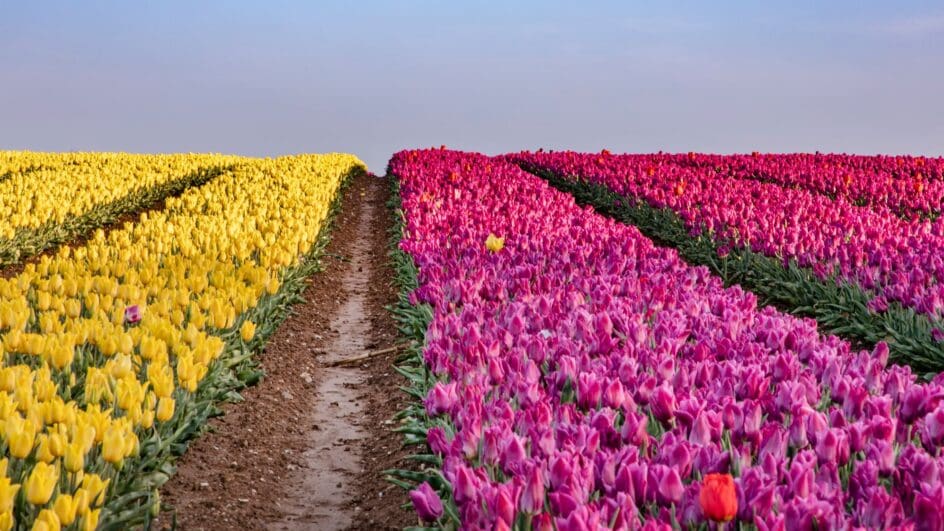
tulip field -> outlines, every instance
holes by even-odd
[[[306,155],[265,160],[201,155],[147,156],[108,154],[40,154],[9,152],[0,157],[0,209],[4,221],[2,237],[11,260],[32,255],[17,274],[0,279],[0,429],[3,457],[0,463],[0,528],[46,529],[122,529],[148,524],[160,509],[158,489],[173,472],[173,456],[181,452],[187,440],[201,431],[218,402],[258,377],[251,359],[299,291],[302,279],[317,266],[309,258],[323,245],[322,228],[331,214],[341,183],[352,173],[364,171],[363,163],[351,155]],[[84,241],[38,256],[34,255],[53,242],[98,224]],[[162,208],[140,213],[107,231],[101,229],[119,214],[129,214],[159,199]]]
[[[944,390],[939,379],[942,301],[941,160],[905,157],[644,155],[521,153],[498,157],[444,150],[414,150],[395,153],[388,168],[399,184],[401,239],[395,261],[404,295],[396,311],[404,333],[424,342],[400,368],[418,402],[402,413],[406,442],[421,444],[421,470],[390,470],[392,480],[407,487],[419,519],[432,527],[479,529],[663,529],[728,527],[751,529],[941,529],[944,506],[941,447],[944,442]],[[751,257],[769,279],[741,272],[751,286],[726,285],[725,269]],[[817,293],[840,298],[808,302],[778,295],[781,283],[790,294]],[[761,305],[758,298],[777,299],[777,307]],[[579,207],[575,195],[596,208]]]
[[[0,152],[0,529],[146,529],[167,524],[161,495],[192,440],[208,431],[208,420],[263,378],[259,357],[316,272],[330,302],[341,306],[345,282],[357,286],[365,309],[362,264],[384,253],[363,245],[351,279],[319,264],[349,182],[370,177],[378,207],[394,227],[387,271],[395,281],[388,306],[393,347],[363,337],[352,343],[374,351],[310,366],[308,370],[364,370],[379,353],[392,356],[380,372],[403,386],[405,408],[381,425],[410,452],[402,467],[382,471],[388,488],[402,487],[395,509],[422,529],[518,530],[671,529],[944,529],[944,158],[807,154],[629,154],[536,151],[491,156],[442,148],[399,151],[388,161],[389,211],[381,207],[388,196],[354,154],[299,155],[264,159],[222,155]],[[317,390],[319,376],[281,362],[296,377]],[[287,482],[270,470],[250,492]],[[303,405],[300,385],[272,392]],[[265,437],[248,426],[227,426],[239,437]],[[294,469],[293,450],[279,446],[275,451]],[[312,360],[324,353],[307,343],[300,350]],[[349,235],[382,225],[346,225]],[[310,306],[306,319],[322,319],[322,308]],[[366,200],[363,186],[343,204]],[[345,443],[321,440],[318,452]],[[301,438],[308,422],[293,418]]]

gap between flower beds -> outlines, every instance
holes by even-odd
[[[176,516],[162,515],[159,528],[171,526],[175,520],[182,529],[400,529],[412,522],[413,513],[400,507],[409,502],[405,492],[384,480],[381,471],[402,465],[401,435],[392,432],[394,414],[405,406],[406,396],[397,389],[403,381],[392,367],[397,351],[370,357],[359,364],[327,368],[328,363],[383,349],[397,343],[397,328],[384,306],[397,301],[387,254],[388,230],[392,222],[385,207],[389,187],[385,180],[366,175],[355,178],[347,189],[322,259],[324,270],[312,276],[300,302],[272,337],[259,360],[266,375],[259,384],[242,392],[245,402],[224,405],[225,415],[211,421],[212,431],[195,440],[178,463],[178,471],[161,491],[164,506],[173,506]]]

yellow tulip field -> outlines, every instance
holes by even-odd
[[[306,155],[265,159],[203,155],[41,154],[0,152],[0,255],[22,271],[0,279],[0,528],[67,529],[123,528],[144,524],[159,511],[158,487],[173,473],[173,458],[216,411],[214,406],[257,376],[251,359],[299,291],[304,277],[318,267],[314,258],[324,239],[324,228],[345,178],[366,169],[358,158],[346,154]],[[88,228],[114,221],[95,212],[103,206],[119,204],[125,213],[142,210],[142,190],[159,192],[163,205],[106,230]],[[87,236],[82,244],[61,247],[27,261],[38,249],[15,247],[38,230],[59,234],[39,247],[48,248],[66,236]],[[57,228],[79,218],[84,220],[58,233]]]
[[[111,153],[63,153],[3,152],[0,156],[0,238],[0,266],[13,264],[57,244],[64,243],[89,230],[117,220],[120,216],[148,207],[167,196],[179,193],[188,187],[204,183],[232,166],[240,158],[220,155],[131,155]]]

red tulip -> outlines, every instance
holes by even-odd
[[[738,504],[733,477],[728,474],[707,474],[704,478],[699,496],[699,501],[703,514],[710,520],[717,522],[726,522],[732,520],[737,512]]]

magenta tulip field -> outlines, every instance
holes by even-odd
[[[428,454],[411,500],[424,525],[470,529],[763,529],[943,529],[944,387],[937,378],[921,379],[907,365],[891,363],[886,342],[856,348],[842,337],[820,333],[816,323],[761,304],[753,293],[737,285],[726,287],[708,268],[690,265],[672,248],[657,245],[634,226],[610,219],[522,168],[538,168],[583,179],[676,213],[693,233],[707,232],[724,245],[741,246],[851,281],[871,296],[872,313],[892,300],[936,324],[944,311],[944,222],[938,219],[944,181],[941,160],[902,157],[649,155],[526,153],[496,157],[440,149],[404,151],[393,156],[388,170],[398,181],[403,220],[400,248],[416,265],[416,285],[409,302],[430,311],[421,355],[426,374],[417,385],[425,399],[411,420],[421,425]]]

